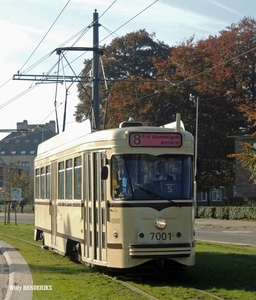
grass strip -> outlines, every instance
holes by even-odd
[[[207,292],[221,298],[233,300],[252,300],[256,299],[256,248],[252,247],[213,243],[202,242],[198,242],[196,249],[196,266],[188,269],[185,274],[177,274],[175,273],[170,276],[163,276],[152,278],[124,279],[129,283],[137,287],[161,300],[198,299],[208,300],[213,299],[211,295],[205,294],[203,291]],[[0,239],[8,243],[17,249],[27,262],[31,271],[35,285],[52,285],[52,291],[33,291],[33,300],[42,299],[69,299],[73,300],[78,299],[95,299],[99,300],[104,299],[128,299],[137,300],[146,298],[103,275],[84,265],[74,263],[67,258],[23,241],[26,240],[41,245],[33,240],[33,225],[28,224],[10,225],[6,225],[0,224]],[[6,235],[9,235],[20,239],[15,239]]]

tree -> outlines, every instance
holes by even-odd
[[[31,178],[24,172],[23,172],[20,174],[17,173],[12,176],[12,183],[11,183],[13,188],[21,188],[22,192],[22,197],[26,202],[33,203],[34,201],[34,185],[33,178]]]
[[[227,156],[230,158],[237,158],[241,163],[244,168],[248,170],[251,174],[250,178],[255,185],[256,173],[256,148],[251,144],[247,142],[243,142],[242,144],[243,152],[230,154]],[[246,118],[253,122],[252,127],[252,128],[256,128],[256,104],[252,104],[251,107],[243,106],[240,107],[241,111],[243,111]],[[252,135],[252,136],[256,136],[256,132],[255,131]]]
[[[115,110],[115,117],[118,112],[120,122],[123,116],[119,109],[124,106],[123,103],[126,99],[132,99],[132,103],[139,104],[135,101],[143,96],[142,91],[143,80],[157,80],[157,71],[154,66],[154,59],[168,60],[170,56],[171,51],[170,47],[159,41],[155,41],[155,34],[148,34],[144,29],[128,34],[123,37],[114,39],[109,46],[104,45],[105,51],[107,55],[102,57],[102,63],[107,78],[101,76],[102,82],[106,79],[108,84],[108,90],[101,89],[102,111],[109,102],[108,117],[108,127],[116,126],[116,118],[111,115]],[[86,116],[91,115],[92,98],[91,87],[90,82],[84,82],[78,85],[78,89],[80,102],[76,107],[76,121],[82,121]],[[87,59],[83,73],[84,76],[90,72],[91,64]],[[126,107],[125,111],[128,113],[124,116],[131,116],[137,107]],[[152,84],[144,85],[146,90],[152,92],[156,90]],[[122,86],[124,87],[124,91],[120,92]],[[140,114],[137,110],[136,117]],[[113,123],[111,120],[115,120]]]
[[[116,127],[121,122],[131,117],[146,124],[159,126],[169,122],[174,119],[177,112],[181,114],[187,130],[195,134],[196,114],[195,103],[189,100],[189,95],[193,94],[199,97],[199,108],[198,155],[201,159],[203,167],[199,182],[199,188],[213,188],[222,185],[227,186],[234,177],[233,166],[227,155],[234,152],[234,146],[230,136],[252,132],[250,119],[246,119],[241,110],[242,105],[251,109],[255,100],[255,88],[256,56],[254,52],[256,40],[256,21],[251,18],[245,18],[237,24],[233,24],[220,32],[220,36],[210,36],[204,40],[195,41],[193,37],[183,42],[179,46],[172,48],[162,42],[156,41],[154,35],[149,35],[144,29],[113,40],[109,46],[104,46],[108,55],[102,57],[103,64],[108,84],[107,92],[101,94],[103,115],[106,111],[108,127]],[[90,81],[78,86],[80,102],[77,107],[76,114],[77,121],[81,121],[87,115],[91,114],[91,92]],[[85,60],[84,76],[90,71],[90,62]]]
[[[10,201],[11,199],[11,188],[13,187],[12,183],[13,177],[16,173],[17,172],[18,162],[12,163],[9,164],[11,165],[6,164],[6,163],[1,157],[0,160],[3,164],[4,168],[5,183],[5,187],[4,200],[6,201]]]
[[[25,172],[19,173],[18,170],[18,162],[14,163],[10,163],[10,165],[6,164],[4,160],[0,158],[4,166],[5,170],[5,188],[6,192],[4,195],[5,199],[3,200],[10,201],[11,199],[11,188],[21,188],[22,190],[22,197],[28,201],[29,202],[33,202],[34,198],[34,187],[33,178],[30,178]]]
[[[255,55],[251,55],[254,46],[252,41],[255,41],[255,20],[246,18],[237,24],[233,24],[225,30],[221,32],[219,37],[215,37],[211,36],[207,39],[196,42],[192,38],[184,42],[172,52],[171,63],[176,65],[176,71],[169,80],[175,79],[184,82],[192,82],[197,81],[196,87],[191,86],[187,92],[187,98],[190,92],[199,96],[199,114],[198,155],[202,159],[203,169],[199,182],[199,187],[206,187],[210,188],[228,184],[232,180],[234,175],[231,161],[227,159],[227,155],[234,150],[232,141],[226,137],[232,135],[237,135],[245,132],[249,132],[250,122],[247,122],[240,110],[240,106],[250,102],[254,97],[254,76],[249,76],[245,74],[253,74],[251,66],[255,65]],[[190,117],[187,120],[187,127],[191,132],[195,132],[195,121],[191,123],[195,118],[195,110],[188,102],[188,108]],[[184,94],[184,86],[180,92]]]

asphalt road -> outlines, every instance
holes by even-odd
[[[17,224],[20,223],[34,224],[34,214],[28,213],[16,213],[16,220]],[[8,214],[6,214],[6,217],[4,212],[0,212],[0,222],[4,222],[6,219],[6,223],[8,223]],[[10,223],[15,224],[15,213],[10,213]]]
[[[256,246],[256,231],[244,230],[238,230],[226,229],[226,230],[218,228],[200,228],[196,227],[196,240],[206,241],[217,242],[232,244],[234,244]]]
[[[195,225],[196,233],[196,240],[207,241],[234,244],[245,245],[256,246],[256,221],[228,220],[208,219],[196,219]]]

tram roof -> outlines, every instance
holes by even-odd
[[[66,131],[59,134],[53,137],[38,145],[37,155],[41,155],[47,152],[54,152],[63,151],[68,148],[77,146],[81,144],[90,143],[95,143],[101,141],[121,140],[127,138],[127,132],[177,132],[177,130],[172,126],[175,122],[165,125],[161,127],[147,126],[133,126],[120,128],[116,128],[97,131],[92,130],[90,120],[87,120],[81,123],[76,123],[69,127]],[[182,126],[180,132],[189,137],[193,138],[192,134],[184,130],[184,126],[182,122]]]

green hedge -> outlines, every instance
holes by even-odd
[[[255,220],[256,222],[256,205],[253,205],[249,206],[198,206],[197,209],[197,216],[195,217],[202,218],[213,218],[217,219],[236,220]],[[24,213],[33,213],[33,208],[34,208],[32,204],[26,204],[24,207]],[[0,205],[0,212],[4,212],[4,205]],[[20,208],[18,204],[17,207],[17,212],[20,213]]]
[[[197,217],[200,218],[214,218],[218,219],[235,220],[255,220],[256,222],[256,206],[249,206],[251,207],[245,206],[217,206],[213,207],[207,206],[199,206],[197,209]]]
[[[34,205],[30,203],[26,204],[25,205],[23,211],[25,213],[33,213],[34,211]],[[0,212],[4,212],[5,210],[5,206],[4,204],[0,204]],[[21,209],[18,203],[17,202],[16,208],[16,212],[19,213],[21,212]],[[11,212],[11,207],[10,210]]]

